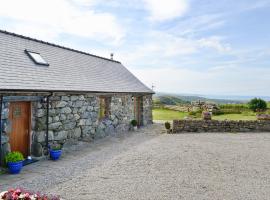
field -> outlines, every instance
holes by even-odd
[[[158,108],[153,110],[153,119],[156,120],[166,120],[170,121],[176,119],[182,119],[186,116],[188,116],[188,113],[165,109]],[[250,112],[250,113],[232,114],[226,114],[214,116],[213,115],[212,119],[219,120],[226,120],[224,119],[231,120],[256,120],[256,116],[254,113]]]
[[[187,113],[172,110],[164,109],[153,109],[153,119],[156,120],[170,120],[168,121],[175,119],[182,119],[189,114]]]

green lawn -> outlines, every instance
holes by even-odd
[[[171,110],[165,109],[153,109],[153,119],[156,120],[166,120],[170,121],[176,119],[182,119],[186,116],[188,116],[188,113]],[[213,116],[213,119],[218,120],[226,120],[224,119],[231,120],[256,120],[256,118],[255,114],[251,113],[244,113],[242,114],[225,114],[223,115]]]
[[[189,114],[187,113],[176,111],[165,109],[153,109],[153,119],[156,120],[167,120],[182,119]]]

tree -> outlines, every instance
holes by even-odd
[[[248,104],[249,109],[253,110],[254,112],[265,111],[267,109],[267,105],[266,101],[263,100],[259,98],[255,98],[251,100]]]

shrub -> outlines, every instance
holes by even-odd
[[[170,130],[171,126],[172,125],[168,122],[165,122],[165,128],[168,130]]]
[[[200,110],[195,111],[191,111],[187,114],[190,116],[197,118],[201,118],[202,112],[201,108]]]
[[[248,104],[249,108],[255,112],[265,111],[267,108],[267,103],[263,100],[259,98],[255,98],[251,100]]]
[[[46,195],[38,193],[34,193],[27,191],[26,191],[22,189],[10,189],[10,190],[0,193],[0,199],[7,200],[60,200],[60,197],[51,195]]]
[[[133,120],[132,119],[131,124],[133,127],[137,126],[138,122],[137,124],[137,120]]]
[[[5,161],[6,163],[11,162],[16,162],[23,161],[24,159],[23,154],[17,151],[12,152],[8,153],[5,157]]]
[[[61,145],[57,143],[54,143],[50,145],[50,149],[53,150],[57,151],[55,150],[61,150]]]

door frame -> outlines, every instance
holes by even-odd
[[[22,101],[16,100],[18,101],[10,101],[9,110],[9,112],[11,111],[10,108],[11,104],[14,103],[14,104],[22,102],[26,103],[28,104],[27,108],[28,106],[28,136],[27,153],[29,157],[31,155],[31,151],[32,137],[32,102],[30,101]],[[13,124],[12,123],[12,119],[11,122],[11,131],[12,133],[12,128]],[[9,141],[13,140],[11,139],[13,138],[9,138]],[[12,114],[12,113],[8,113],[10,114],[8,115]]]
[[[136,119],[139,127],[142,126],[143,126],[143,96],[135,96],[134,99],[134,115],[135,121]]]

